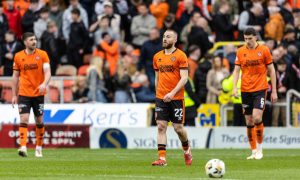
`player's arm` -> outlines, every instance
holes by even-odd
[[[43,82],[39,87],[39,92],[42,93],[46,90],[46,88],[49,83],[51,78],[51,74],[50,65],[49,63],[44,63],[43,65],[43,69],[44,77],[45,77]]]
[[[13,71],[12,82],[13,80],[12,87],[12,104],[14,107],[14,104],[17,104],[18,88],[19,82],[20,71],[16,70]]]
[[[267,66],[271,81],[272,88],[271,99],[272,102],[276,102],[278,97],[277,96],[276,80],[276,76],[275,69],[273,63],[272,63]]]
[[[178,92],[182,89],[188,80],[188,69],[180,69],[180,78],[181,76],[180,80],[175,87],[170,93],[166,94],[163,100],[166,102],[170,102],[172,99],[177,93]]]
[[[237,99],[239,95],[238,94],[237,85],[240,74],[240,69],[241,69],[239,65],[235,65],[235,67],[233,73],[233,94]]]

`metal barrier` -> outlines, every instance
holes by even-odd
[[[293,89],[292,89],[288,90],[288,91],[286,95],[286,115],[287,123],[287,127],[291,127],[291,109],[292,103],[291,103],[292,101],[291,100],[293,96],[293,95],[299,98],[300,98],[300,93],[297,91]]]
[[[225,105],[221,105],[220,111],[221,121],[221,126],[225,126],[226,128],[227,124],[227,120],[228,122],[227,115],[227,111],[231,110],[232,112],[233,108],[233,105],[223,104]],[[283,102],[271,103],[270,101],[266,101],[266,104],[274,106],[285,107],[286,107],[287,103]],[[289,119],[287,115],[286,121],[287,127],[288,127],[292,126],[290,124],[290,120],[287,119]],[[286,112],[288,112],[288,107],[287,110]],[[300,96],[300,93],[299,94]]]
[[[45,102],[50,103],[52,102],[49,99],[49,86],[54,85],[54,83],[57,88],[58,86],[60,96],[59,97],[59,103],[64,103],[64,81],[68,80],[72,80],[74,81],[76,80],[76,76],[53,76],[52,75],[51,80],[48,86],[47,94],[45,96]],[[0,81],[12,81],[12,77],[0,77]]]

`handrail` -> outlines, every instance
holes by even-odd
[[[59,89],[60,93],[60,97],[59,95],[60,99],[59,100],[61,104],[64,103],[64,81],[67,80],[76,80],[76,76],[52,76],[49,84],[50,86],[52,80],[53,81],[60,81],[59,85],[60,87]],[[3,76],[5,77],[0,77],[0,81],[12,81],[12,77],[7,77]]]
[[[291,89],[287,91],[286,98],[286,105],[287,103],[286,110],[286,123],[287,127],[291,127],[291,102],[292,95],[294,95],[298,97],[299,99],[300,97],[300,93],[297,91],[293,89]]]
[[[233,104],[224,104],[222,105],[221,106],[220,111],[221,121],[220,119],[221,123],[221,127],[222,126],[226,127],[227,125],[227,120],[228,122],[227,115],[227,111],[229,110],[233,110]],[[284,107],[288,104],[284,102],[280,102],[272,103],[270,101],[266,101],[266,104],[274,106]],[[289,122],[286,119],[287,123]],[[299,94],[300,96],[300,93]]]

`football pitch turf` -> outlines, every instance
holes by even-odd
[[[85,149],[45,149],[43,152],[44,158],[35,158],[33,149],[29,150],[27,158],[18,157],[16,149],[0,149],[0,179],[64,179],[85,179],[89,180],[94,179],[131,179],[141,180],[150,179],[168,179],[173,180],[190,179],[194,180],[209,179],[205,173],[204,167],[207,161],[214,158],[222,159],[225,162],[226,172],[223,179],[256,179],[263,180],[272,179],[293,180],[300,179],[300,149],[274,150],[264,149],[264,158],[261,160],[246,160],[246,156],[250,154],[250,150],[243,149],[239,150],[235,149],[205,150],[193,150],[193,165],[189,167],[184,166],[183,154],[181,150],[167,150],[167,156],[168,166],[164,167],[152,167],[151,162],[157,159],[157,150],[139,150],[117,149],[99,149],[95,150]]]

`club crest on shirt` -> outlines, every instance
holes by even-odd
[[[35,59],[35,60],[39,60],[40,58],[40,56],[36,56]]]
[[[174,62],[176,59],[175,55],[174,57],[173,55],[171,58],[171,62],[172,60]]]
[[[257,55],[259,56],[262,56],[262,53],[260,52],[259,51]]]

